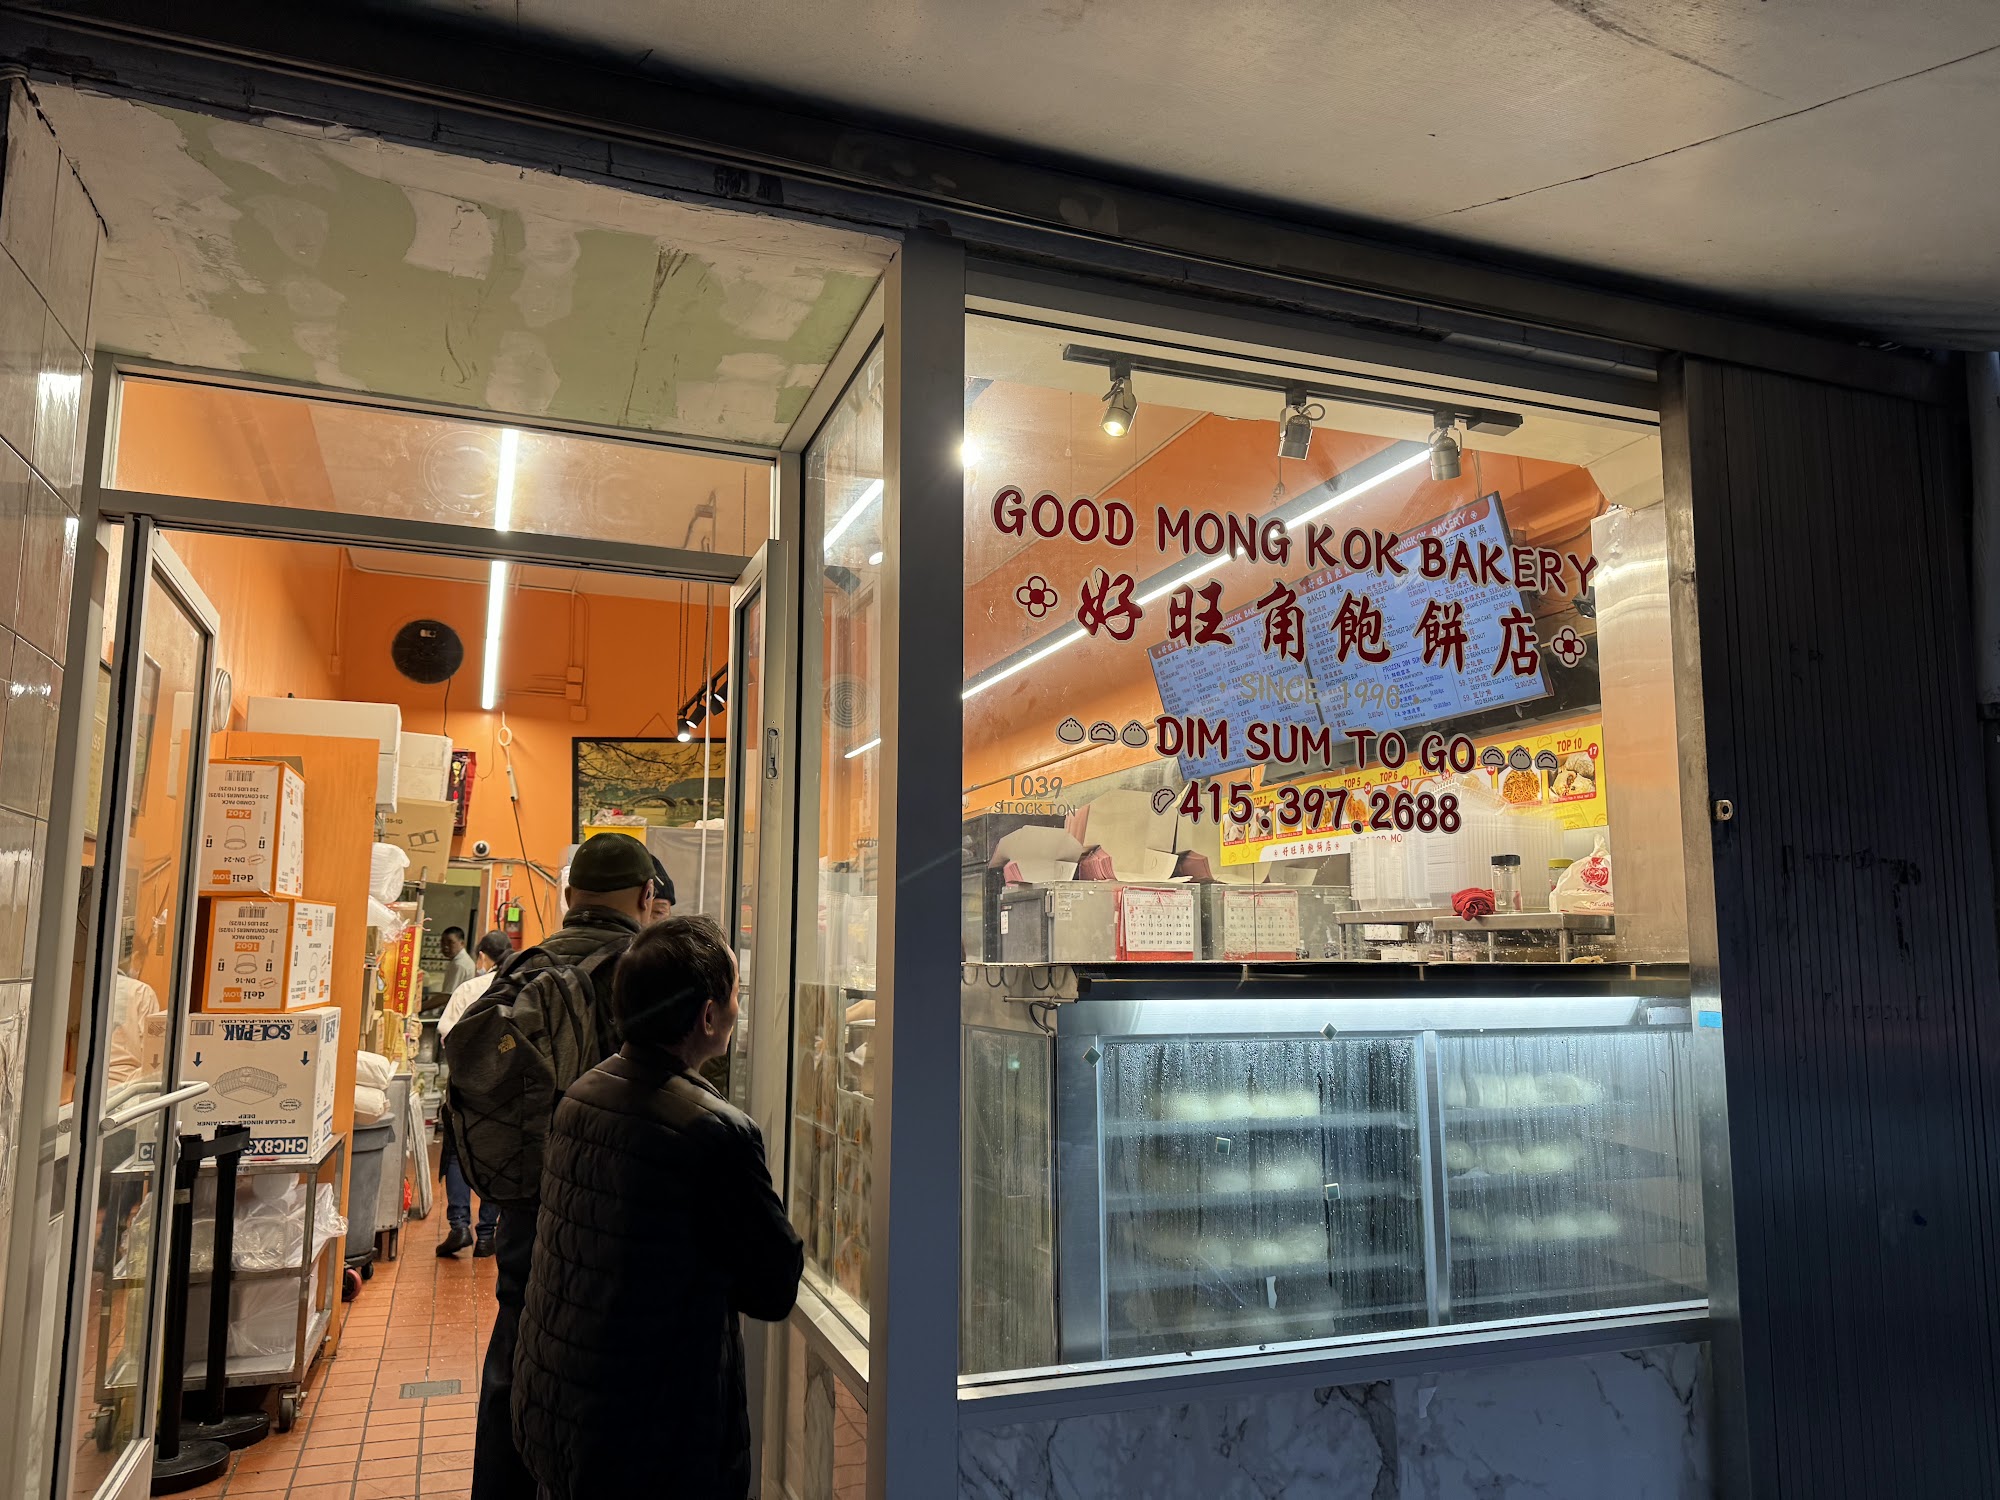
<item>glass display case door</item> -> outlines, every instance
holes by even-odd
[[[79,1027],[70,1113],[79,1168],[70,1203],[73,1233],[57,1419],[56,1494],[79,1500],[145,1495],[149,1486],[163,1328],[166,1204],[178,1105],[206,1091],[206,1084],[177,1089],[177,1042],[187,1010],[196,899],[193,885],[217,627],[216,613],[150,522],[142,518],[117,529],[121,582],[105,669],[106,723],[101,811],[85,841]]]

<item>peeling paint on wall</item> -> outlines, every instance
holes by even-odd
[[[170,361],[420,399],[665,432],[763,442],[780,439],[864,303],[894,247],[874,237],[751,213],[657,199],[597,184],[336,132],[232,121],[51,86],[42,95],[110,229],[98,299],[98,339],[111,348]]]

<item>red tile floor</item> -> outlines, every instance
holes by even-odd
[[[235,1455],[228,1475],[188,1495],[266,1500],[463,1500],[469,1493],[478,1371],[493,1319],[494,1260],[473,1260],[470,1251],[442,1260],[433,1251],[446,1229],[441,1190],[429,1219],[405,1223],[399,1260],[379,1266],[350,1307],[338,1356],[320,1362],[308,1387],[297,1424]],[[460,1394],[406,1399],[401,1393],[406,1383],[458,1380]]]

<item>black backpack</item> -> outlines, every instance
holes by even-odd
[[[598,975],[617,962],[629,944],[614,941],[573,965],[537,946],[511,956],[500,966],[487,990],[460,1017],[442,1044],[450,1078],[444,1124],[462,1170],[482,1200],[506,1206],[528,1206],[538,1201],[544,1145],[557,1105],[567,1088],[617,1047],[609,1017],[597,1015]]]

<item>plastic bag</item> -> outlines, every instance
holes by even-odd
[[[263,1176],[244,1179],[238,1190],[233,1260],[237,1270],[268,1271],[295,1268],[301,1264],[307,1184],[300,1179]],[[204,1206],[202,1188],[212,1206],[215,1183],[207,1178],[197,1191],[197,1218],[191,1248],[192,1268],[200,1274],[213,1268],[213,1208]],[[315,1257],[330,1238],[347,1233],[347,1220],[337,1212],[332,1183],[318,1185],[312,1253]]]
[[[1600,834],[1590,855],[1569,865],[1561,874],[1552,893],[1551,907],[1556,912],[1604,914],[1614,911],[1611,861],[1606,842]]]
[[[370,889],[371,896],[384,903],[394,903],[400,899],[406,872],[411,862],[408,852],[400,846],[378,841],[371,846]]]

